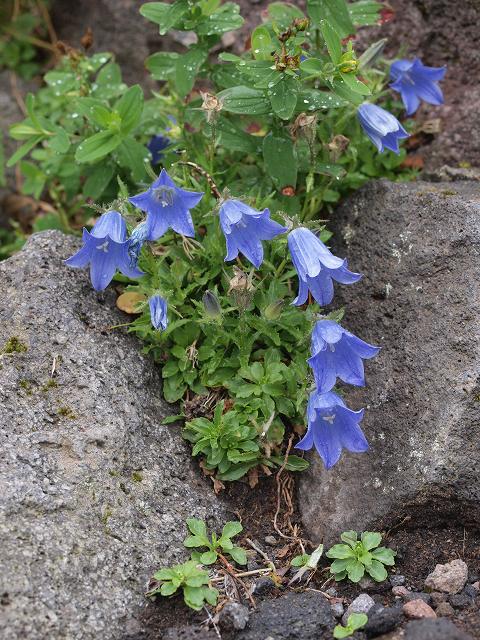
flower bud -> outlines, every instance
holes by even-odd
[[[205,312],[206,315],[210,318],[218,318],[222,312],[220,304],[216,296],[208,289],[203,296],[202,300]]]
[[[275,320],[279,318],[283,309],[284,305],[284,301],[280,299],[272,303],[267,306],[264,311],[264,315],[267,320]]]

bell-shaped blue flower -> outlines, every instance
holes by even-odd
[[[264,254],[262,240],[270,240],[288,229],[270,219],[270,212],[268,208],[261,211],[256,210],[239,200],[231,199],[224,202],[221,206],[219,214],[221,227],[225,237],[227,253],[225,261],[234,260],[240,251],[257,269],[262,264]]]
[[[404,59],[395,61],[390,68],[390,77],[393,82],[389,86],[400,93],[408,116],[416,112],[421,100],[434,105],[441,105],[444,101],[442,92],[437,83],[444,78],[446,71],[446,67],[439,67],[439,68],[424,66],[420,59],[416,58],[412,62]]]
[[[135,227],[130,236],[130,241],[128,250],[130,261],[130,266],[133,268],[137,266],[138,261],[141,250],[143,245],[147,239],[149,231],[148,225],[146,221],[145,221]]]
[[[158,164],[163,156],[163,151],[169,146],[171,142],[169,138],[161,135],[154,135],[150,140],[147,145],[147,147],[150,152],[152,156],[151,162],[154,166]]]
[[[103,214],[96,223],[90,232],[83,228],[83,247],[74,255],[64,262],[69,266],[80,268],[85,267],[89,262],[91,281],[94,289],[98,291],[104,290],[111,281],[117,269],[129,278],[135,278],[145,275],[134,264],[132,268],[128,251],[130,242],[127,238],[126,224],[121,215],[115,211],[110,211]]]
[[[368,443],[359,425],[363,417],[364,410],[356,411],[350,410],[339,396],[332,392],[321,394],[316,390],[311,393],[307,408],[307,417],[308,425],[306,434],[296,446],[297,449],[310,450],[314,445],[328,470],[337,463],[344,448],[351,452],[358,453],[367,451],[369,447]]]
[[[389,149],[398,154],[399,152],[399,140],[409,136],[396,117],[384,109],[376,105],[368,103],[364,103],[358,107],[357,116],[364,131],[377,148],[379,152],[383,152],[385,148]]]
[[[165,299],[157,295],[153,296],[149,299],[149,306],[152,326],[157,330],[165,330],[168,324],[167,303]]]
[[[321,307],[328,304],[332,301],[334,293],[333,280],[345,284],[351,284],[358,281],[362,277],[361,274],[350,272],[347,267],[347,261],[333,255],[320,239],[311,231],[303,226],[291,231],[288,236],[288,244],[292,260],[297,272],[299,280],[299,292],[293,303],[298,306],[304,304],[307,300],[309,290],[317,302]]]
[[[147,191],[130,198],[129,201],[147,214],[148,235],[147,239],[152,241],[158,239],[170,228],[181,235],[193,237],[195,233],[190,210],[197,205],[203,196],[203,193],[184,190],[176,186],[163,168],[160,175]]]
[[[312,356],[307,360],[313,372],[318,393],[325,393],[330,391],[338,378],[349,384],[357,386],[364,386],[365,382],[363,359],[368,359],[376,356],[380,349],[365,342],[346,330],[333,320],[321,320],[316,323],[312,333],[311,346]]]

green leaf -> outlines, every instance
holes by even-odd
[[[285,469],[293,472],[306,470],[309,466],[309,462],[305,459],[298,456],[293,455],[289,455],[287,462],[285,466]],[[270,459],[277,463],[280,467],[283,464],[284,460],[281,456],[271,456]]]
[[[303,555],[296,556],[292,559],[291,564],[291,566],[296,567],[300,567],[305,566],[308,562],[310,558],[310,554],[301,554]]]
[[[367,569],[367,571],[372,578],[377,582],[381,582],[387,579],[387,571],[382,563],[377,560],[373,560],[371,564]]]
[[[26,155],[40,142],[44,139],[44,134],[33,137],[29,140],[20,146],[8,160],[6,166],[10,167],[14,165],[22,158]]]
[[[231,538],[237,535],[242,531],[243,531],[243,527],[241,523],[237,521],[228,521],[224,526],[222,532],[222,538]]]
[[[146,67],[150,72],[154,79],[164,81],[171,79],[175,72],[176,62],[180,54],[173,52],[159,52],[148,57],[145,62]]]
[[[147,148],[132,137],[128,137],[119,145],[116,151],[118,162],[122,167],[130,171],[133,179],[136,182],[140,182],[146,178],[146,174],[145,163],[149,162],[149,152]]]
[[[219,35],[240,28],[243,24],[244,20],[239,14],[239,7],[236,3],[226,2],[215,11],[208,16],[207,16],[205,20],[199,23],[195,30],[199,36],[204,36]]]
[[[213,564],[217,560],[218,554],[214,551],[208,551],[201,554],[200,559],[202,564],[207,565]]]
[[[353,613],[348,616],[347,625],[354,631],[358,630],[367,624],[368,620],[368,616],[364,613]]]
[[[303,91],[299,94],[297,101],[296,111],[314,111],[322,109],[343,107],[347,105],[348,101],[338,96],[331,92],[329,92],[312,89],[311,90]]]
[[[189,9],[188,0],[176,0],[170,4],[158,2],[152,2],[146,3],[140,7],[140,13],[149,20],[159,25],[159,34],[164,35],[177,24]]]
[[[167,582],[163,584],[162,583],[160,590],[161,595],[164,596],[169,596],[173,594],[177,591],[178,587],[171,582]]]
[[[383,38],[369,46],[367,50],[359,57],[358,61],[360,70],[366,68],[375,62],[376,59],[382,55],[383,50],[388,40],[387,38]]]
[[[187,526],[190,531],[193,535],[197,536],[208,542],[208,538],[207,533],[206,526],[205,522],[199,519],[194,518],[190,518],[186,520]]]
[[[274,2],[269,4],[267,8],[268,14],[273,20],[279,24],[280,29],[284,29],[292,23],[294,19],[299,18],[301,19],[305,17],[301,10],[293,4],[284,2]]]
[[[70,147],[70,141],[69,137],[67,133],[62,127],[56,126],[55,129],[55,136],[48,138],[48,146],[56,152],[61,154],[65,154]]]
[[[377,532],[370,532],[366,531],[361,534],[361,540],[364,547],[367,551],[369,551],[379,546],[381,542],[382,538],[381,534]]]
[[[120,145],[121,141],[122,141],[120,136],[110,131],[102,131],[86,139],[79,145],[75,154],[75,158],[79,163],[89,162],[93,162],[107,155]]]
[[[357,543],[358,535],[356,531],[350,530],[349,531],[343,532],[340,536],[341,540],[346,543],[353,548],[356,544]]]
[[[181,97],[185,97],[193,88],[198,71],[207,58],[207,54],[203,49],[191,48],[184,54],[179,56],[175,62],[175,74],[174,79],[175,85]]]
[[[362,563],[356,560],[352,561],[347,566],[348,579],[355,583],[360,581],[364,574],[365,569]]]
[[[383,6],[383,4],[374,0],[359,0],[359,1],[348,4],[348,9],[351,19],[355,25],[364,26],[377,25],[380,17],[380,12]]]
[[[296,187],[297,178],[297,161],[296,150],[290,137],[282,137],[270,132],[265,137],[263,143],[263,157],[266,170],[271,177],[278,189],[288,186]]]
[[[243,86],[239,86],[226,89],[216,95],[222,101],[224,110],[233,113],[249,115],[264,115],[271,112],[271,107],[270,102],[264,91]]]
[[[240,547],[233,547],[232,549],[228,551],[228,554],[232,557],[234,561],[241,565],[246,565],[247,563],[247,556],[245,550]]]
[[[391,566],[395,565],[395,552],[391,549],[384,547],[380,547],[371,552],[374,559],[379,561],[386,565]]]
[[[347,545],[343,544],[336,544],[327,551],[326,556],[329,558],[345,559],[350,558],[354,558],[355,554],[351,547]]]
[[[342,73],[341,72],[341,76],[343,80],[348,87],[350,89],[354,92],[363,95],[370,95],[371,93],[369,87],[362,82],[357,79],[354,74]]]
[[[217,589],[210,587],[203,587],[203,596],[209,605],[210,604],[211,606],[215,606],[217,602],[218,595],[219,593]]]
[[[121,130],[123,134],[126,134],[133,130],[139,123],[142,115],[144,98],[142,88],[138,85],[133,85],[127,90],[115,105],[115,109],[121,117]]]
[[[204,599],[203,596],[203,588],[199,587],[183,586],[184,599],[185,603],[191,608],[195,610],[199,610],[202,609]]]
[[[327,22],[337,33],[340,38],[344,38],[349,35],[355,32],[354,26],[350,17],[348,10],[348,6],[345,0],[307,0],[307,9],[312,21],[315,25],[319,25],[323,21]]]
[[[294,112],[297,103],[298,89],[299,85],[297,79],[291,76],[284,74],[282,78],[267,92],[269,96],[272,108],[276,115],[283,119],[287,120],[291,118]]]
[[[25,140],[37,135],[45,135],[43,129],[32,125],[28,119],[20,123],[15,124],[10,127],[9,132],[11,137],[16,140]]]
[[[340,62],[342,53],[342,47],[340,38],[338,34],[335,30],[329,23],[322,20],[320,23],[320,29],[326,44],[330,57],[335,65]]]
[[[335,559],[330,568],[331,573],[338,573],[346,570],[347,565],[348,565],[351,560],[351,558],[346,558],[348,559]],[[327,555],[328,558],[328,552],[326,555]]]
[[[114,174],[115,170],[114,166],[111,164],[103,162],[93,166],[92,170],[85,183],[82,192],[84,197],[91,198],[95,201],[100,198],[110,182]]]
[[[216,131],[218,139],[224,148],[234,151],[240,151],[244,153],[259,153],[259,149],[261,142],[258,137],[250,135],[244,131],[231,121],[224,117],[219,117],[216,123]]]
[[[353,91],[343,78],[335,78],[332,83],[332,88],[337,97],[341,98],[346,101],[350,102],[357,106],[361,104],[364,100],[363,95],[356,91]]]
[[[198,535],[190,535],[192,536],[187,536],[183,542],[184,546],[188,548],[192,548],[205,546],[209,541],[205,537]]]
[[[251,37],[251,49],[255,58],[258,60],[272,60],[272,52],[274,49],[269,30],[264,26],[258,26],[253,30]]]
[[[351,636],[353,632],[352,631],[349,627],[344,627],[340,625],[336,625],[333,632],[333,637],[336,639],[341,639],[346,638]]]
[[[20,164],[21,171],[25,178],[22,191],[27,194],[31,194],[35,199],[39,199],[44,187],[46,180],[46,175],[37,165],[23,160]]]

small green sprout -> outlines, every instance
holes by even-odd
[[[308,570],[315,571],[319,561],[323,553],[324,546],[321,544],[310,554],[304,554],[294,557],[291,562],[291,566],[298,568],[298,570],[290,581],[288,586],[301,579]]]
[[[147,596],[153,596],[157,595],[168,596],[173,595],[181,588],[183,591],[184,602],[191,608],[198,611],[203,607],[205,602],[213,606],[217,603],[218,592],[216,589],[209,586],[209,579],[208,572],[202,569],[195,560],[190,560],[184,563],[168,568],[164,568],[155,573],[153,577],[157,583],[147,594]]]
[[[333,635],[335,639],[340,639],[348,637],[352,635],[359,629],[365,626],[368,621],[367,615],[363,613],[353,613],[348,617],[347,624],[345,627],[341,625],[337,625],[334,629]]]
[[[327,557],[335,559],[330,568],[330,572],[334,575],[336,581],[342,580],[346,577],[353,582],[359,582],[364,575],[365,571],[377,582],[381,582],[387,579],[387,571],[384,565],[391,566],[395,564],[395,551],[385,547],[379,547],[382,537],[380,533],[374,532],[363,532],[359,541],[357,531],[348,531],[341,534],[341,540],[347,544],[337,544],[330,548],[326,554]]]
[[[205,565],[210,565],[216,562],[220,553],[228,554],[238,564],[245,565],[247,561],[245,550],[234,545],[231,539],[240,533],[243,529],[242,525],[236,521],[227,522],[223,528],[222,534],[218,539],[216,534],[212,532],[211,539],[208,536],[205,523],[204,521],[193,518],[187,519],[188,528],[192,535],[188,536],[184,541],[184,545],[188,548],[198,548],[207,547],[206,551],[192,553],[192,558],[200,562]]]

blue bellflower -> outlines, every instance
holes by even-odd
[[[234,260],[240,251],[257,269],[262,264],[264,254],[262,240],[270,240],[288,229],[270,219],[269,208],[262,211],[256,210],[239,200],[231,199],[224,202],[221,206],[219,214],[221,227],[226,240],[227,254],[224,261]]]
[[[438,68],[425,66],[417,57],[412,62],[404,59],[396,61],[390,66],[390,77],[393,82],[389,86],[400,93],[406,110],[407,115],[412,115],[418,108],[421,100],[434,105],[441,105],[444,101],[442,92],[437,83],[444,78],[446,71],[446,67],[442,67]]]
[[[293,303],[298,306],[304,304],[307,300],[309,290],[319,305],[323,306],[328,304],[332,301],[334,293],[333,280],[345,284],[351,284],[358,281],[362,277],[361,274],[350,272],[347,267],[347,261],[333,255],[320,239],[306,227],[300,227],[291,231],[288,236],[288,244],[292,260],[297,272],[299,280],[299,292]]]
[[[402,126],[395,116],[384,109],[376,105],[368,103],[364,103],[358,107],[357,116],[364,131],[377,148],[380,153],[386,148],[391,150],[397,154],[399,153],[399,140],[409,137],[409,135]]]
[[[344,448],[351,452],[358,453],[368,451],[369,445],[359,425],[363,417],[364,410],[356,411],[348,409],[343,401],[337,394],[330,392],[322,394],[316,390],[311,393],[307,408],[308,425],[306,434],[296,446],[297,449],[310,450],[314,445],[328,470],[337,463]]]
[[[337,323],[330,320],[322,320],[317,322],[312,332],[311,349],[312,355],[308,362],[313,372],[318,393],[325,393],[330,391],[335,384],[337,377],[346,383],[358,386],[364,386],[365,382],[363,359],[368,359],[376,356],[380,349],[365,342],[346,330]]]
[[[121,215],[115,211],[110,211],[103,214],[96,223],[90,232],[83,228],[83,247],[74,255],[65,261],[66,265],[81,269],[90,263],[90,274],[92,284],[95,290],[100,291],[105,289],[111,281],[117,269],[121,271],[126,277],[135,278],[145,275],[135,266],[131,266],[130,258],[128,253],[130,242],[127,238],[126,224]]]
[[[147,239],[149,231],[149,227],[146,221],[138,225],[132,232],[130,238],[130,242],[128,250],[130,261],[130,266],[133,268],[137,266],[138,261],[141,250],[143,245]]]
[[[151,162],[154,166],[158,164],[163,156],[163,151],[169,146],[170,142],[170,138],[160,135],[154,135],[150,140],[147,145],[147,147],[150,152],[152,156]]]
[[[184,190],[176,186],[163,168],[160,175],[153,183],[149,189],[145,192],[130,198],[129,201],[147,214],[148,235],[146,239],[151,241],[159,239],[169,228],[182,235],[191,237],[195,235],[192,218],[189,210],[196,206],[203,197],[203,193]]]
[[[152,326],[157,330],[161,331],[166,329],[168,324],[167,303],[165,299],[157,295],[153,296],[149,299],[149,304],[151,319]]]

